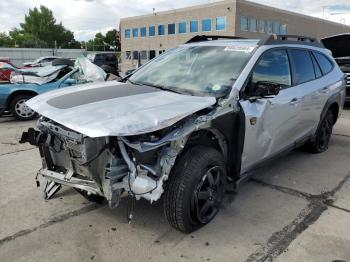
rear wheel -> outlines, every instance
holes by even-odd
[[[213,148],[198,146],[189,150],[180,156],[170,175],[167,186],[164,198],[164,208],[165,214],[171,226],[182,232],[189,233],[200,228],[210,222],[218,213],[223,200],[225,190],[226,172],[225,163],[222,154]]]
[[[334,117],[332,112],[328,111],[325,116],[322,120],[312,140],[308,143],[305,146],[307,150],[308,151],[312,153],[321,153],[327,150],[328,148],[329,142],[332,134],[334,122]]]
[[[35,111],[34,111],[25,104],[27,101],[33,97],[33,95],[22,94],[24,95],[19,95],[14,98],[11,103],[10,106],[11,113],[16,117],[16,119],[23,121],[31,120],[35,118],[37,115]]]

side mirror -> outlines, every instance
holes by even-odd
[[[255,88],[254,96],[257,98],[269,98],[269,97],[278,95],[281,89],[281,85],[273,82],[264,81],[260,81],[256,83]]]
[[[72,85],[76,85],[77,83],[78,82],[74,79],[70,78],[67,79],[61,84],[71,86]]]

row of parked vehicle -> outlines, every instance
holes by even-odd
[[[24,63],[22,67],[17,67],[11,62],[9,58],[0,58],[0,116],[5,113],[11,113],[19,120],[30,120],[36,117],[36,113],[26,106],[26,101],[35,96],[49,91],[69,86],[90,82],[112,80],[118,78],[118,65],[115,53],[104,53],[100,54],[89,54],[87,58],[81,57],[73,60],[53,56],[47,57],[42,57],[30,63]]]

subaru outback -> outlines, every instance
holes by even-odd
[[[106,201],[111,208],[115,208],[123,197],[129,199],[129,218],[132,218],[133,202],[142,198],[152,203],[163,197],[165,215],[171,226],[182,232],[191,232],[210,222],[218,213],[226,191],[236,189],[240,183],[247,179],[257,167],[285,152],[301,146],[313,153],[320,153],[327,150],[333,127],[342,109],[345,92],[345,78],[329,51],[316,40],[303,37],[273,35],[261,40],[230,39],[223,37],[198,36],[186,43],[161,55],[138,69],[120,82],[99,83],[49,92],[29,100],[26,104],[41,115],[37,125],[38,130],[30,129],[22,135],[21,142],[28,142],[39,147],[43,166],[37,173],[45,179],[44,197],[49,200],[63,185],[72,187],[92,201]]]

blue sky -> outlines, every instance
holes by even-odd
[[[62,22],[65,27],[73,31],[77,40],[86,40],[91,38],[99,31],[105,32],[112,28],[118,28],[120,17],[132,16],[137,15],[151,13],[153,8],[159,11],[212,2],[216,0],[131,0],[127,1],[123,0],[0,0],[0,14],[1,20],[0,27],[0,31],[7,31],[14,27],[19,27],[19,23],[23,21],[28,9],[42,4],[52,9],[57,20]],[[287,1],[275,0],[251,0],[254,2],[318,17],[324,17],[327,19],[338,22],[344,22],[350,26],[350,0],[291,0]]]

